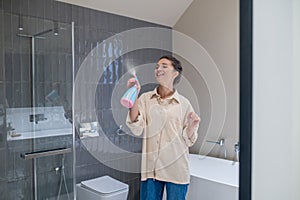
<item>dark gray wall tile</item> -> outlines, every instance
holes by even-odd
[[[6,88],[5,93],[8,106],[10,106],[11,108],[12,104],[12,96],[13,92],[12,83],[8,81],[7,80],[5,86]]]
[[[13,85],[14,92],[13,95],[13,103],[14,107],[21,107],[22,105],[21,98],[22,100],[21,93],[21,83],[19,82],[15,82]]]
[[[140,188],[140,177],[138,177],[131,180],[125,182],[131,186],[129,189],[128,198],[128,199],[133,200],[139,200],[140,198],[139,192]]]
[[[25,16],[27,16],[29,13],[29,0],[19,0],[19,6],[20,8],[19,13]]]
[[[12,13],[20,13],[20,10],[21,6],[20,8],[21,2],[23,0],[11,0],[12,2]]]
[[[75,5],[71,5],[71,13],[72,11],[71,15],[72,15],[71,19],[74,23],[76,27],[77,26],[79,25],[79,11],[80,7]]]
[[[29,82],[30,78],[30,74],[31,60],[31,55],[28,51],[28,53],[25,52],[20,55],[21,74],[21,81],[24,82]]]
[[[53,1],[46,0],[45,2],[44,0],[44,2],[45,14],[44,12],[45,19],[53,19]]]
[[[59,22],[63,22],[70,23],[72,18],[72,5],[66,3],[60,2],[58,2],[59,6],[58,4],[58,20]]]
[[[4,14],[4,27],[3,25],[4,33],[4,47],[7,48],[11,49],[12,47],[12,38],[13,34],[12,29],[12,15],[5,13]]]
[[[0,49],[3,49],[4,45],[4,14],[3,10],[0,9]]]
[[[20,82],[21,80],[21,71],[20,54],[18,52],[14,52],[12,55],[12,73],[14,82]]]
[[[76,149],[76,166],[93,165],[99,164],[99,161],[96,159],[89,153],[81,142],[82,141],[78,141],[79,143],[79,144]]]
[[[22,95],[21,103],[22,101],[21,107],[30,107],[31,105],[31,97],[30,99],[31,93],[31,89],[29,84],[27,83],[21,83],[21,97]]]
[[[35,17],[42,18],[44,18],[45,8],[45,0],[29,0],[28,13],[28,15]]]
[[[10,0],[3,0],[3,7],[5,12],[11,12],[12,10],[12,1]]]
[[[14,50],[14,51],[18,52],[20,45],[20,40],[22,39],[21,37],[16,34],[18,34],[19,20],[19,15],[12,15],[11,21],[11,25],[12,41],[12,47]]]
[[[8,194],[8,199],[20,200],[23,199],[34,199],[33,196],[32,178],[30,177],[26,177],[25,179],[17,180],[9,182],[8,183],[7,190],[9,191]]]
[[[0,0],[0,10],[1,10],[5,9],[3,7],[3,0]]]
[[[5,180],[0,180],[0,199],[6,200],[7,198],[8,200],[8,196],[7,181]]]
[[[5,80],[4,73],[3,74],[4,70],[4,52],[2,47],[0,45],[0,81],[4,81]],[[1,88],[0,88],[1,91],[3,89]]]
[[[0,181],[6,180],[6,149],[3,147],[6,147],[1,145],[0,148],[0,155],[2,159],[0,167]]]
[[[6,51],[4,55],[5,63],[4,61],[5,71],[5,77],[6,81],[12,81],[13,79],[13,74],[12,59],[13,55],[12,57],[12,52],[10,51]]]

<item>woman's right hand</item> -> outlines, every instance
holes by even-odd
[[[138,91],[139,94],[141,87],[139,81],[135,78],[137,77],[133,77],[131,78],[127,81],[127,88],[129,88],[135,85]]]
[[[129,88],[133,86],[135,86],[137,88],[137,92],[138,92],[136,96],[137,99],[135,101],[132,108],[129,109],[130,120],[133,122],[137,119],[139,111],[138,104],[138,95],[140,91],[141,87],[139,82],[136,77],[134,77],[130,78],[127,82],[127,87]]]

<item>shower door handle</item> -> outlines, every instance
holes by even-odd
[[[69,153],[73,152],[71,148],[59,148],[57,149],[46,150],[33,152],[26,153],[22,153],[20,154],[21,158],[26,159],[24,160],[28,160],[30,159],[43,157],[57,155]]]

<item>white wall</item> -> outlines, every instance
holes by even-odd
[[[252,168],[253,172],[252,181],[252,199],[257,200],[267,200],[265,199],[279,200],[286,199],[291,200],[295,200],[299,199],[299,161],[300,157],[298,144],[299,138],[299,125],[293,126],[296,121],[299,123],[299,92],[300,88],[299,80],[295,80],[296,76],[299,78],[299,60],[294,59],[295,55],[293,52],[296,36],[296,23],[293,23],[293,0],[254,0],[253,3],[253,106],[253,156],[252,160],[253,164]],[[298,169],[294,168],[297,163]],[[299,43],[298,45],[298,56],[299,54]],[[300,24],[298,19],[297,27]],[[298,101],[295,101],[297,95]]]
[[[292,167],[293,183],[292,181],[293,187],[293,199],[300,200],[300,189],[299,191],[300,185],[300,147],[299,143],[300,139],[300,87],[299,89],[300,83],[300,77],[299,79],[300,73],[300,32],[300,0],[294,0],[293,3],[293,130],[292,128],[293,134],[292,138],[293,143],[292,154]]]

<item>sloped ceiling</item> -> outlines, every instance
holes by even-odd
[[[173,27],[184,12],[193,1],[194,0],[57,0],[59,1],[76,5],[98,10],[106,12],[120,15],[142,20],[163,25]]]

